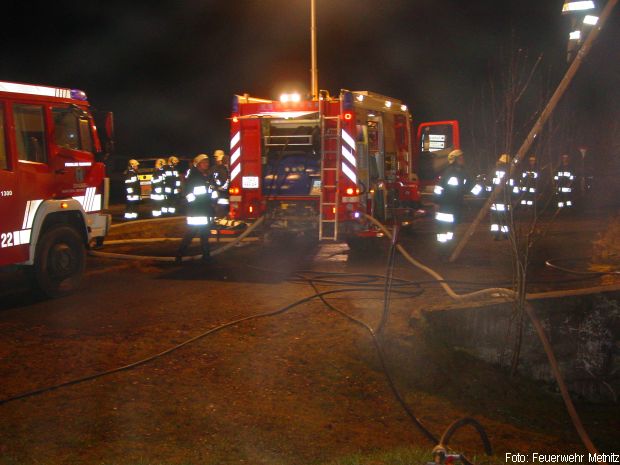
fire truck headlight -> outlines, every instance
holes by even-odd
[[[353,214],[353,216],[355,219],[359,219],[361,217],[361,213],[359,211],[355,211]]]

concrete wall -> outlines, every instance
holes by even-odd
[[[566,383],[571,392],[593,401],[620,400],[620,292],[567,298],[540,300],[533,303],[553,348]],[[500,304],[483,307],[424,312],[424,316],[431,328],[450,335],[449,340],[453,345],[491,363],[509,367],[515,342],[518,315],[510,304]],[[522,375],[555,384],[546,355],[536,333],[526,314],[524,314],[523,338],[520,358],[519,371]]]

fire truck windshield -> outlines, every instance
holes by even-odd
[[[263,155],[262,159],[263,193],[268,196],[306,196],[312,194],[313,181],[320,179],[320,133],[318,120],[263,120],[262,125]]]

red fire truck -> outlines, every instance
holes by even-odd
[[[413,169],[422,158],[418,156],[424,151],[425,174],[432,180],[435,176],[431,168],[451,150],[459,147],[458,122],[423,123],[419,128],[418,145],[412,129],[412,118],[406,106],[398,100],[367,91],[342,90],[337,98],[323,91],[317,99],[302,100],[295,94],[285,96],[278,101],[255,98],[247,95],[235,95],[231,120],[230,161],[230,217],[235,220],[250,221],[264,215],[270,231],[304,234],[323,240],[345,240],[352,246],[357,238],[382,236],[381,232],[364,218],[368,214],[387,224],[407,224],[422,214],[420,201],[419,180]]]
[[[101,145],[85,93],[79,90],[6,82],[0,82],[0,210],[2,214],[0,222],[0,266],[27,266],[40,290],[49,296],[58,296],[74,289],[80,281],[85,266],[87,246],[94,242],[102,242],[111,222],[109,216],[101,213],[104,202],[104,164],[96,161],[95,155],[101,152]],[[107,125],[111,138],[111,124]]]

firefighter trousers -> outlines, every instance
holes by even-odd
[[[210,245],[209,243],[211,224],[201,225],[188,226],[184,235],[177,253],[177,257],[181,257],[185,255],[194,237],[199,236],[200,240],[201,248],[203,259],[210,257]]]

